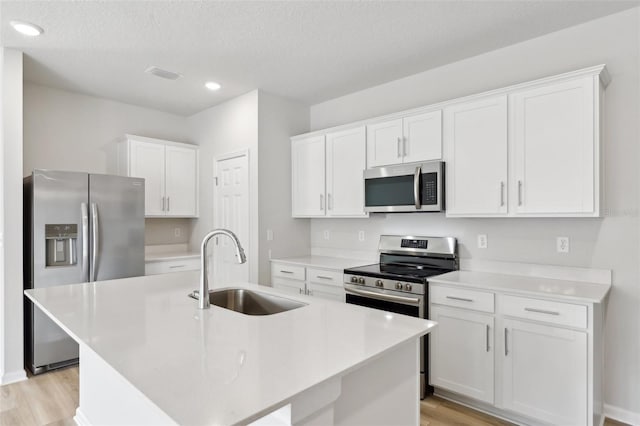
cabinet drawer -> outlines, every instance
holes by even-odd
[[[492,313],[494,312],[494,293],[471,290],[463,288],[458,288],[429,284],[430,303],[463,308]]]
[[[188,258],[188,259],[160,261],[149,262],[145,264],[145,275],[151,275],[175,272],[196,270],[200,269],[200,258]]]
[[[272,276],[298,280],[305,280],[305,268],[302,266],[297,266],[286,264],[272,263]]]
[[[505,295],[500,297],[500,311],[504,315],[527,319],[578,328],[587,328],[587,306],[581,305],[536,299]]]
[[[343,271],[335,271],[325,270],[319,269],[307,268],[307,272],[308,280],[311,282],[328,285],[332,285],[336,286],[343,287]]]

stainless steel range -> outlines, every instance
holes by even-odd
[[[344,269],[344,283],[347,303],[428,319],[428,278],[458,269],[457,242],[455,238],[447,237],[430,237],[381,235],[379,245],[379,263],[358,267]],[[427,394],[428,340],[421,338],[421,399]]]

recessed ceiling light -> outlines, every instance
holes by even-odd
[[[205,85],[206,88],[210,90],[215,91],[219,90],[221,87],[221,85],[215,82],[207,82]]]
[[[20,21],[11,21],[10,24],[15,30],[22,34],[33,37],[41,34],[45,31],[40,27],[31,23]]]

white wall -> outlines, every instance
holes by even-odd
[[[213,203],[214,179],[214,164],[215,158],[227,154],[245,150],[249,150],[249,188],[258,188],[258,91],[256,90],[203,111],[188,118],[188,123],[191,135],[190,139],[200,147],[199,156],[200,160],[199,203],[200,212],[198,221],[194,224],[191,235],[191,246],[192,250],[199,250],[200,241],[208,231],[214,228]],[[249,249],[247,254],[249,266],[249,278],[251,282],[258,282],[258,191],[251,191],[249,206],[250,213],[249,224]]]
[[[290,136],[308,131],[309,127],[309,110],[307,106],[260,91],[258,112],[259,124],[259,141],[258,145],[259,165],[259,284],[270,284],[270,258],[298,256],[309,254],[310,250],[309,220],[291,218],[291,147]],[[273,231],[273,240],[267,241],[267,230]]]
[[[36,168],[116,174],[116,163],[115,142],[126,133],[182,142],[189,142],[186,117],[91,96],[29,83],[24,85],[24,156],[23,175],[28,175]],[[147,244],[169,244],[186,242],[190,233],[190,223],[186,222],[175,223],[168,219],[156,219],[153,225],[145,228],[145,237]],[[173,232],[176,227],[181,228],[183,237],[175,238]]]
[[[317,219],[311,221],[311,241],[313,252],[338,252],[351,251],[358,254],[374,255],[378,236],[383,233],[456,236],[460,241],[460,255],[465,258],[528,262],[612,269],[614,283],[608,306],[605,357],[605,402],[640,423],[640,209],[639,143],[640,91],[640,15],[637,8],[551,34],[319,104],[311,107],[311,122],[313,130],[423,105],[580,68],[605,63],[613,78],[606,92],[605,107],[606,120],[603,147],[605,204],[603,219],[445,219],[443,214],[402,214],[350,220]],[[555,236],[570,236],[571,253],[566,254],[555,253]],[[476,249],[476,237],[480,232],[488,235],[489,249]],[[366,242],[358,242],[358,230],[366,231]],[[322,238],[322,230],[330,230],[330,241]]]
[[[27,378],[23,366],[23,313],[22,232],[22,159],[23,95],[22,91],[23,59],[22,52],[2,48],[0,52],[0,197],[0,385]]]

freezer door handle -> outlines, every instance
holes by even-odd
[[[81,203],[81,210],[82,232],[82,266],[83,280],[88,280],[89,274],[88,270],[89,266],[88,256],[89,248],[89,229],[88,208],[86,203]]]
[[[93,240],[92,249],[91,272],[92,276],[90,281],[96,281],[97,277],[97,263],[99,247],[99,220],[97,204],[95,203],[91,203],[92,221],[92,236]]]

